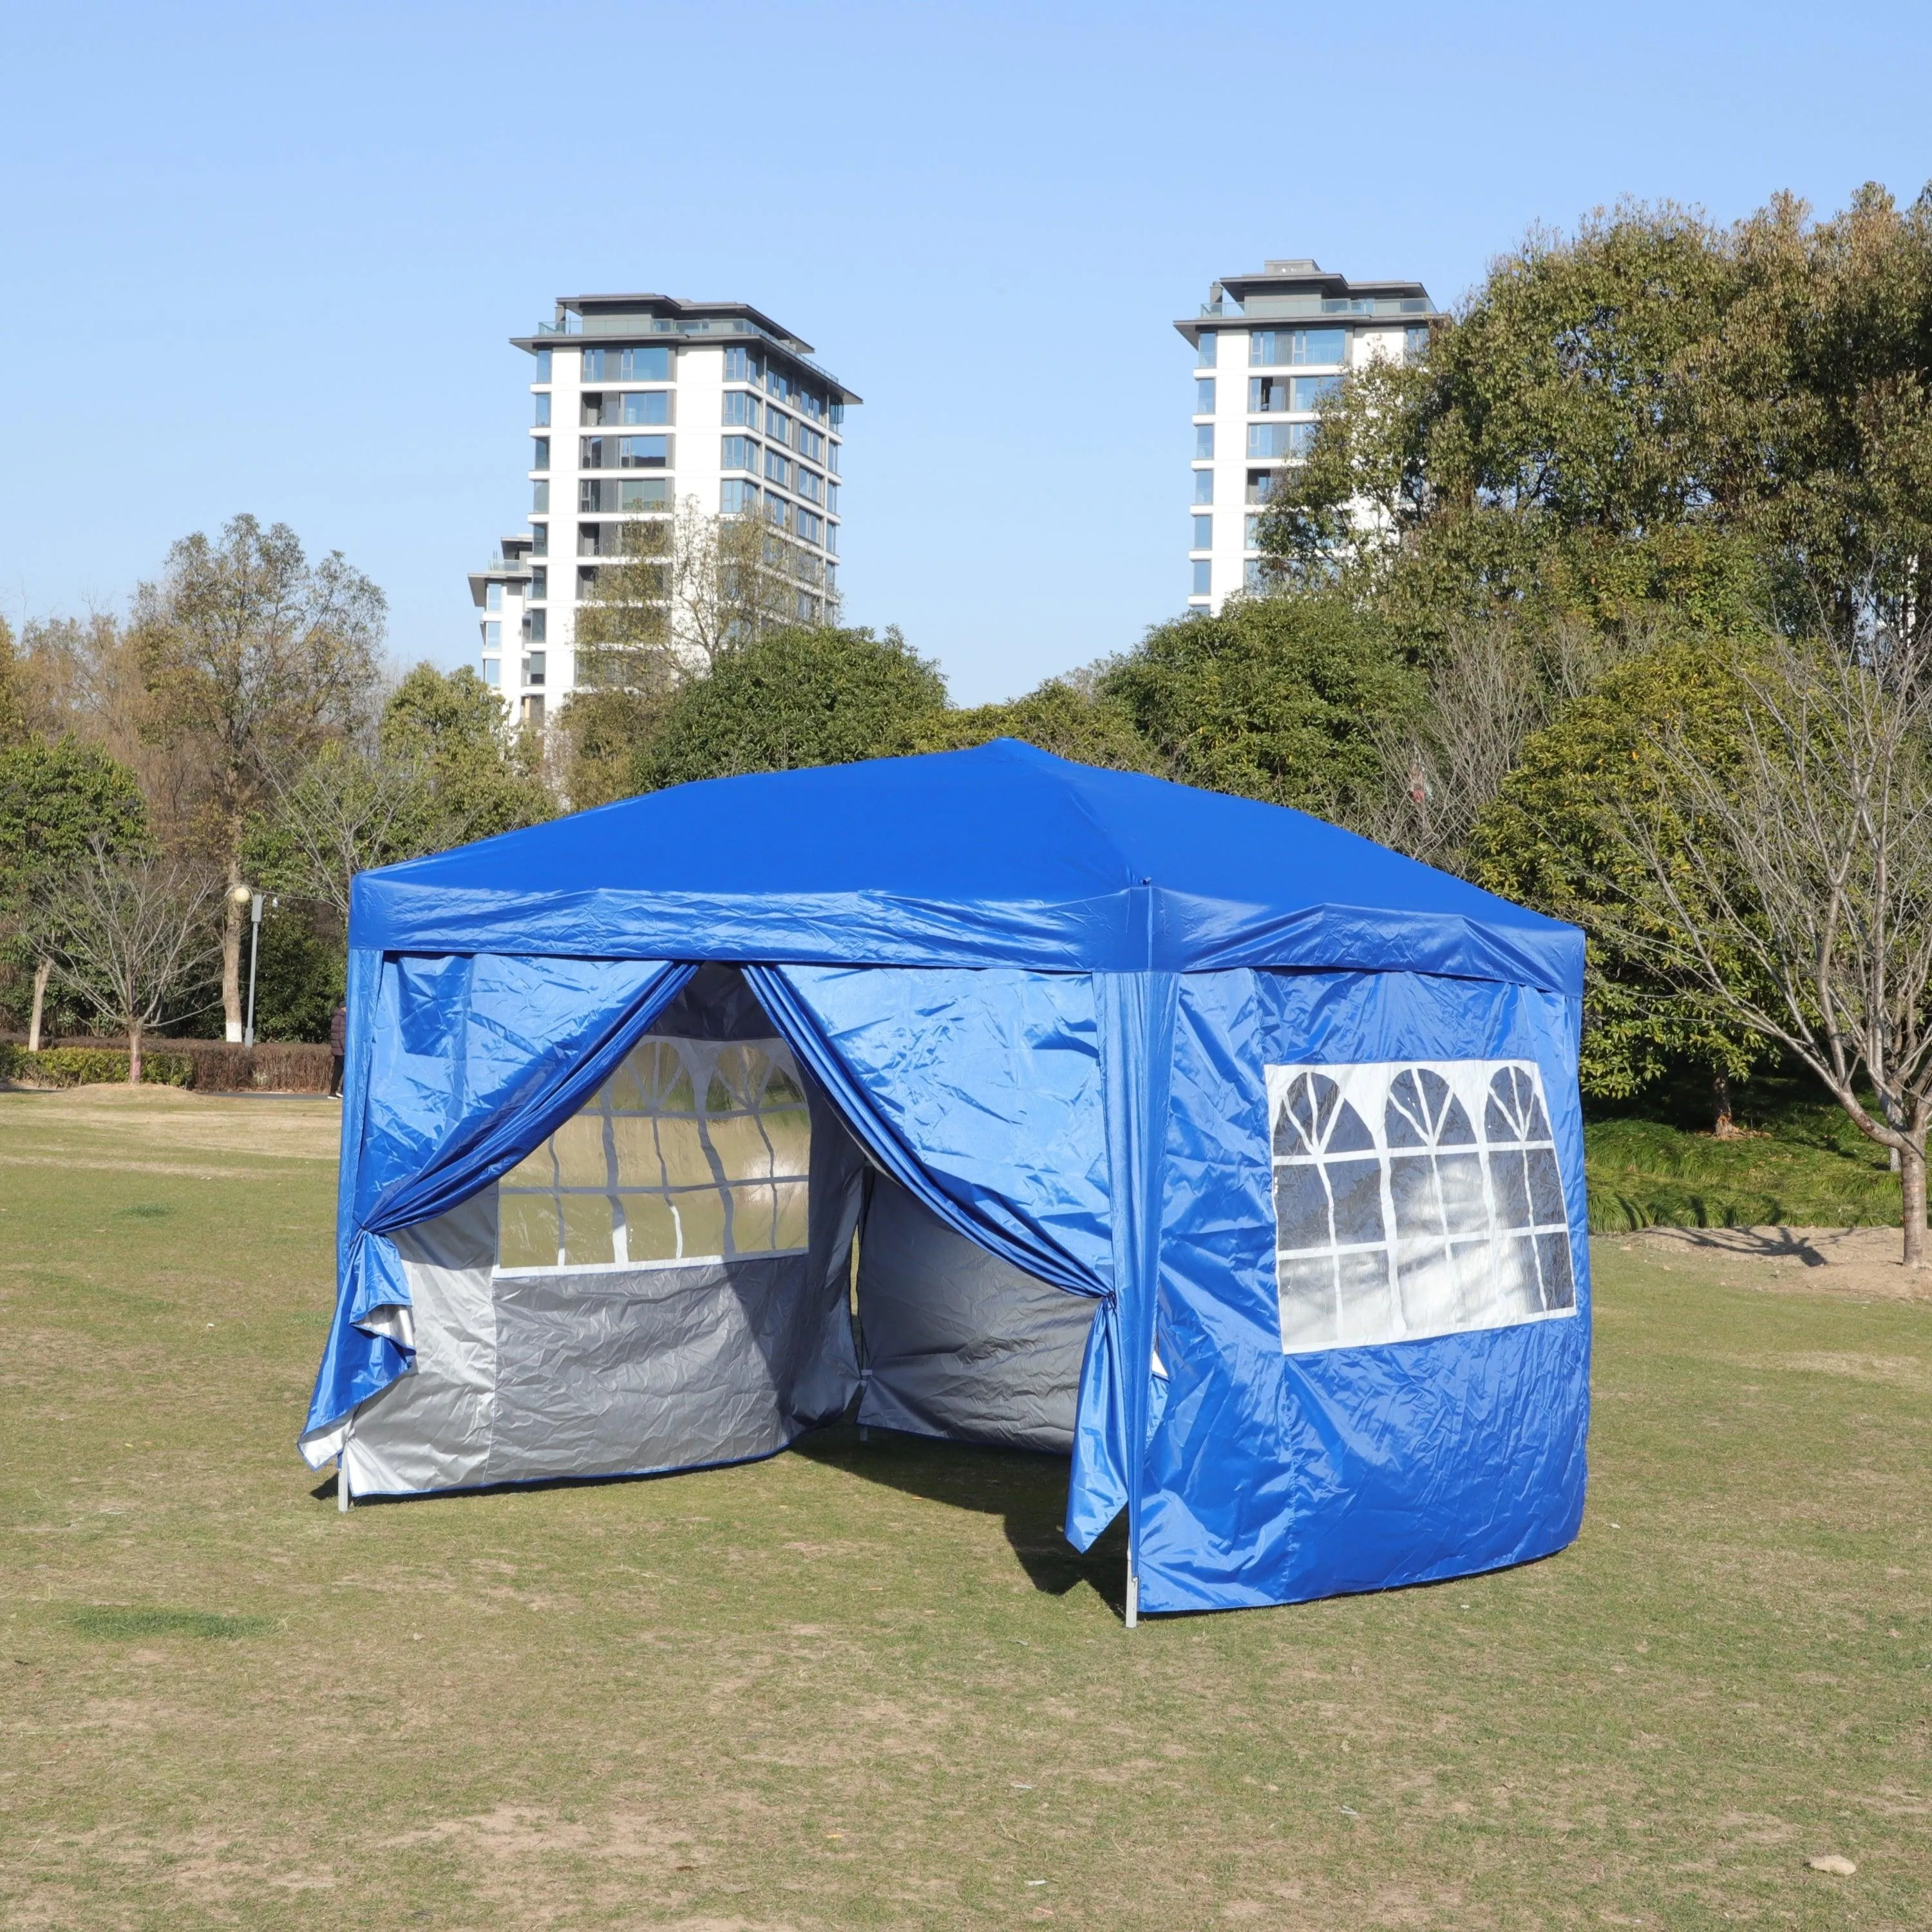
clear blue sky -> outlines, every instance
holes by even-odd
[[[476,641],[464,574],[521,520],[527,364],[505,338],[532,330],[558,293],[637,289],[751,300],[816,344],[822,361],[867,399],[849,419],[844,574],[850,622],[900,625],[969,703],[1016,694],[1051,673],[1126,646],[1185,599],[1190,358],[1172,328],[1219,275],[1298,254],[1357,276],[1416,275],[1448,303],[1532,223],[1563,224],[1622,194],[1673,197],[1730,220],[1788,186],[1828,211],[1869,178],[1910,200],[1931,173],[1932,10],[1922,7],[1304,5],[761,5],[388,4],[26,6],[0,8],[5,411],[0,421],[0,608],[13,617],[124,604],[174,537],[244,508],[293,524],[313,550],[338,547],[387,590],[397,656],[466,662]]]

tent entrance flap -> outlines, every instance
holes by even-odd
[[[495,1184],[444,1214],[398,1232],[394,1241],[412,1298],[413,1367],[357,1411],[343,1448],[355,1494],[395,1494],[508,1482],[668,1472],[769,1455],[848,1409],[859,1388],[848,1304],[850,1252],[862,1187],[862,1157],[817,1084],[800,1070],[734,969],[700,970],[580,1110]]]
[[[1068,1454],[1073,1446],[1082,1366],[1098,1302],[1045,1283],[952,1230],[886,1174],[874,1174],[861,1237],[857,1282],[858,1315],[865,1363],[859,1421],[873,1426],[988,1444]]]

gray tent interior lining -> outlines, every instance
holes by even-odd
[[[497,1189],[397,1236],[412,1297],[412,1368],[356,1413],[344,1448],[350,1493],[400,1495],[518,1481],[662,1472],[772,1454],[859,1401],[861,1423],[950,1439],[1065,1453],[1072,1444],[1078,1377],[1096,1304],[1032,1278],[951,1229],[868,1160],[821,1089],[803,1079],[811,1122],[808,1246],[804,1251],[682,1264],[497,1272]],[[706,966],[652,1030],[670,1038],[747,1042],[775,1040],[776,1030],[735,968]]]

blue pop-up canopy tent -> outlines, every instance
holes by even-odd
[[[1064,761],[1004,740],[974,751],[694,783],[358,877],[353,895],[336,1312],[302,1444],[313,1466],[339,1458],[345,1496],[688,1468],[770,1454],[850,1408],[879,1426],[1069,1454],[1068,1537],[1081,1549],[1126,1512],[1131,1613],[1264,1604],[1448,1577],[1550,1554],[1573,1538],[1582,1508],[1589,1335],[1583,1162],[1576,1070],[1583,960],[1580,934],[1300,813]]]

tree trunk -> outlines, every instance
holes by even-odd
[[[222,940],[222,993],[226,1041],[238,1044],[243,1039],[244,1022],[240,965],[244,916],[247,910],[246,903],[238,904],[232,896],[232,887],[241,884],[238,868],[231,862],[228,868],[230,895],[224,897]]]
[[[44,998],[53,962],[44,958],[38,963],[34,977],[28,1045],[28,1052],[37,1054],[40,1049]]]
[[[1727,1075],[1721,1070],[1714,1071],[1712,1076],[1714,1115],[1714,1137],[1720,1141],[1732,1140],[1743,1137],[1734,1121],[1730,1082]]]
[[[1903,1216],[1903,1262],[1908,1269],[1920,1269],[1926,1266],[1927,1186],[1926,1161],[1922,1148],[1908,1146],[1901,1150],[1900,1167]]]
[[[142,1034],[139,1028],[130,1028],[129,1036],[129,1065],[128,1084],[134,1085],[142,1084],[143,1070]]]

